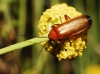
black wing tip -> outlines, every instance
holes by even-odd
[[[93,21],[92,22],[92,18],[88,15],[86,15],[86,17],[88,21],[90,26],[91,26]]]

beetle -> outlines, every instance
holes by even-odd
[[[61,41],[64,39],[68,38],[69,37],[74,36],[89,29],[90,28],[92,24],[92,20],[89,15],[80,15],[80,16],[73,18],[70,19],[69,16],[67,19],[65,16],[65,18],[67,21],[63,23],[59,24],[53,25],[51,30],[50,31],[48,35],[49,40],[51,41],[55,41],[56,40],[60,42]]]
[[[68,40],[68,37],[75,36],[78,34],[83,32],[87,30],[91,27],[92,23],[92,20],[89,15],[81,15],[77,17],[69,19],[71,18],[66,15],[64,15],[66,20],[66,22],[59,24],[54,25],[50,28],[52,28],[49,33],[48,36],[50,44],[52,40],[53,41],[58,41],[56,42],[61,43],[61,41],[67,38]],[[40,55],[40,54],[47,43],[46,43],[41,50],[36,61],[36,67],[37,65],[38,59]]]

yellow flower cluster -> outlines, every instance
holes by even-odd
[[[64,42],[60,44],[55,41],[49,42],[51,41],[48,41],[45,47],[46,50],[50,53],[57,57],[59,60],[66,59],[72,59],[76,57],[77,56],[81,56],[82,54],[82,52],[86,47],[87,33],[86,32],[78,34],[76,39],[73,39],[73,37],[67,38],[69,39],[64,40]],[[43,13],[43,14],[40,19],[38,26],[39,30],[39,34],[40,36],[43,35],[48,34],[50,32],[51,28],[51,26],[56,24],[60,24],[67,21],[64,16],[65,15],[69,16],[70,18],[70,19],[78,16],[82,14],[81,13],[75,10],[76,9],[72,7],[67,5],[66,3],[61,3],[63,4],[58,4],[53,6],[49,9],[48,9],[44,12]],[[43,45],[46,43],[42,43]]]

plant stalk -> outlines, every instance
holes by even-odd
[[[23,48],[24,47],[38,43],[47,41],[49,39],[47,38],[34,38],[21,42],[11,45],[7,47],[5,47],[1,49],[0,50],[0,55],[5,53],[19,49]]]

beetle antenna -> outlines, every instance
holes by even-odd
[[[61,16],[59,16],[61,22],[62,24],[62,21]]]
[[[28,35],[22,35],[16,34],[19,36],[25,36],[31,38],[48,38],[46,36],[44,37],[40,36],[42,37],[36,37]]]
[[[40,51],[36,60],[35,69],[35,71],[37,66],[38,60],[42,51],[45,46],[46,46],[47,42],[45,44]]]
[[[39,38],[48,38],[46,37],[36,37]]]
[[[27,35],[16,34],[19,36],[24,36],[30,38],[34,37],[33,36]]]

